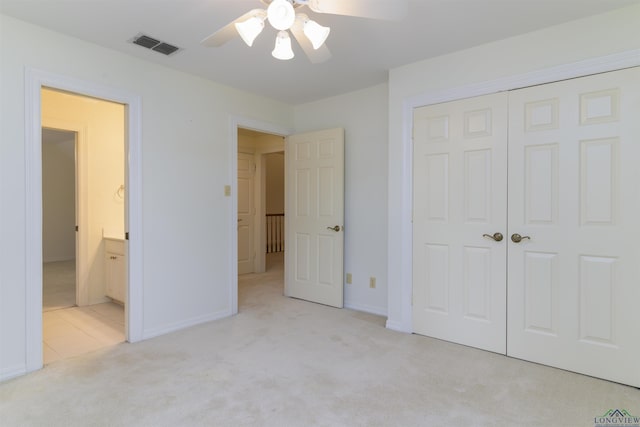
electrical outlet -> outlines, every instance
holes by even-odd
[[[224,195],[227,197],[231,196],[231,186],[229,185],[225,185],[224,188]]]
[[[369,284],[370,288],[375,288],[376,286],[376,278],[374,277],[370,277],[370,281]]]
[[[351,273],[347,273],[346,276],[346,283],[348,284],[352,284],[352,275]]]

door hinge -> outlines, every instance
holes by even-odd
[[[75,231],[78,232],[79,231],[79,227],[77,224],[75,227]]]
[[[125,232],[125,240],[129,240],[129,232]]]

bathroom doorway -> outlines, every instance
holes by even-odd
[[[43,256],[42,297],[43,363],[47,364],[57,360],[75,356],[125,341],[126,266],[125,231],[125,105],[47,88],[41,89],[42,149],[42,240]]]
[[[76,146],[77,132],[50,128],[42,128],[42,175],[43,197],[43,312],[58,310],[78,305],[77,290],[76,254],[77,250],[76,233],[77,189]]]

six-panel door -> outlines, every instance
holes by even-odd
[[[238,153],[238,195],[238,222],[237,226],[238,240],[238,274],[254,273],[255,248],[254,250],[254,217],[255,213],[254,204],[254,158],[253,154],[243,153]]]
[[[487,96],[420,108],[414,112],[414,176],[413,315],[415,332],[503,353],[499,341],[506,342],[507,355],[640,387],[638,326],[640,322],[640,166],[640,68],[634,68]],[[494,230],[504,234],[502,242],[478,243],[476,225],[486,226],[488,239]],[[508,161],[495,154],[502,141],[508,149]],[[483,130],[486,147],[468,137]],[[491,300],[492,317],[477,315]],[[491,330],[493,319],[500,319],[500,313],[508,319]],[[508,186],[501,185],[508,164]],[[497,114],[508,102],[508,113]],[[508,124],[508,139],[500,139]],[[499,272],[507,270],[507,281]],[[499,217],[508,208],[508,216]],[[485,319],[485,330],[479,327]]]
[[[507,126],[507,94],[496,94],[419,108],[414,112],[413,251],[413,329],[418,333],[505,354],[506,300],[506,240],[492,237],[496,233],[506,233]]]
[[[544,85],[510,92],[509,100],[509,236],[515,233],[530,237],[518,243],[509,242],[508,299],[508,355],[640,387],[640,249],[640,167],[640,69],[635,68]]]
[[[343,305],[343,256],[344,234],[344,129],[333,129],[288,136],[285,162],[286,174],[286,208],[285,295],[341,308]]]

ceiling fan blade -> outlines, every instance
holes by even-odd
[[[311,62],[315,64],[324,62],[331,58],[331,54],[325,43],[317,49],[314,49],[311,42],[304,33],[303,26],[298,19],[290,29],[291,32]]]
[[[392,21],[398,21],[406,17],[408,12],[409,0],[308,0],[307,6],[316,13],[328,13],[334,15],[338,15],[357,16],[362,18],[381,19]]]
[[[230,40],[239,35],[235,27],[235,23],[243,22],[250,18],[261,11],[261,9],[254,9],[244,14],[212,34],[207,37],[201,41],[201,44],[208,47],[219,47],[226,43]]]
[[[308,0],[307,4],[312,11],[319,13],[323,13],[386,20],[400,20],[406,17],[408,12],[408,0],[312,0]]]

